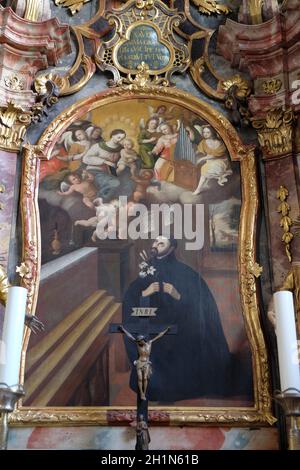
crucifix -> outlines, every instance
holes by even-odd
[[[150,358],[152,345],[153,343],[167,334],[177,334],[177,326],[150,325],[149,321],[149,317],[156,316],[155,312],[157,308],[145,307],[134,307],[131,316],[138,317],[140,321],[124,325],[111,324],[109,329],[110,333],[124,333],[128,339],[136,344],[138,356],[134,363],[136,369],[138,382],[137,403],[137,421],[136,432],[137,440],[135,450],[148,450],[148,445],[150,441],[150,437],[148,429],[148,411],[147,388],[149,380],[152,370]],[[156,335],[150,340],[150,335]]]

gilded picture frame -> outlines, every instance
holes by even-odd
[[[245,328],[251,351],[253,368],[254,404],[250,407],[177,407],[160,406],[150,407],[149,421],[161,425],[190,425],[267,426],[275,422],[272,412],[270,388],[270,374],[266,346],[259,318],[259,307],[256,284],[262,269],[256,261],[256,223],[259,201],[254,146],[243,144],[234,128],[222,114],[207,103],[185,92],[174,88],[160,87],[149,84],[145,86],[123,86],[103,92],[77,102],[58,116],[43,133],[36,145],[26,145],[24,149],[20,207],[22,219],[23,252],[22,259],[22,285],[28,289],[28,309],[31,314],[35,313],[38,296],[41,264],[41,244],[38,199],[39,170],[40,162],[49,159],[55,143],[59,137],[75,119],[79,119],[97,107],[115,103],[124,104],[133,99],[153,100],[160,99],[167,103],[183,107],[204,119],[212,126],[223,140],[228,150],[231,160],[240,163],[242,200],[238,244],[238,265],[241,303]],[[129,425],[135,418],[135,408],[122,406],[80,407],[26,407],[20,402],[11,417],[11,424],[27,426],[44,425],[52,426],[63,425]],[[23,384],[27,349],[30,335],[30,330],[26,329],[24,337],[20,379]]]

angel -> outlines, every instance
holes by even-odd
[[[61,188],[62,190],[57,192],[57,194],[64,197],[71,195],[75,192],[82,194],[82,201],[85,205],[91,209],[95,209],[93,202],[97,194],[97,190],[93,182],[94,180],[94,175],[90,173],[85,171],[81,176],[79,173],[73,172],[69,173],[66,177],[66,182],[62,182]]]
[[[75,221],[75,226],[94,227],[95,229],[92,235],[91,240],[96,243],[97,238],[101,240],[112,237],[116,237],[117,225],[117,218],[119,207],[119,202],[117,199],[113,200],[108,203],[104,203],[102,198],[97,198],[93,201],[96,212],[96,216],[90,218],[85,220],[79,220]]]
[[[209,184],[210,180],[217,180],[218,185],[223,186],[228,180],[228,176],[232,175],[232,173],[226,152],[226,148],[223,142],[218,137],[214,130],[209,126],[207,125],[202,127],[202,139],[198,146],[198,155],[199,157],[197,163],[200,164],[204,163],[201,167],[201,173],[198,185],[193,194],[198,195],[209,188]]]
[[[142,162],[144,168],[153,169],[155,162],[153,154],[151,153],[160,135],[158,129],[159,123],[159,119],[156,117],[149,118],[144,127],[140,126],[140,132],[138,136],[139,150],[139,154],[141,158]]]
[[[69,162],[68,167],[71,171],[75,171],[79,168],[81,159],[86,152],[91,146],[91,142],[89,138],[89,133],[91,133],[94,128],[92,125],[88,134],[88,130],[79,129],[69,130],[63,133],[57,143],[60,147],[56,148],[51,155],[54,156],[59,160]],[[66,154],[61,156],[61,146],[64,148]]]
[[[164,105],[159,105],[156,109],[152,106],[148,106],[148,110],[149,116],[148,123],[150,119],[154,118],[158,120],[158,131],[161,132],[160,129],[163,124],[169,124],[173,127],[174,133],[179,126],[178,121],[179,118],[176,106],[172,106],[168,108]],[[143,118],[140,121],[140,128],[145,128],[145,122]]]
[[[154,168],[155,177],[160,181],[161,180],[171,181],[172,179],[171,175],[173,172],[173,165],[170,163],[172,155],[171,154],[171,148],[176,144],[178,137],[178,132],[173,133],[173,129],[170,124],[165,123],[161,127],[161,131],[162,133],[151,153],[158,156]]]

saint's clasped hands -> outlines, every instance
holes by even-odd
[[[179,292],[177,290],[172,284],[163,282],[162,284],[163,288],[163,292],[168,294],[173,298],[176,300],[180,300],[181,296]],[[158,282],[154,282],[148,286],[143,292],[142,290],[142,295],[143,297],[147,297],[155,293],[160,292],[160,283]]]

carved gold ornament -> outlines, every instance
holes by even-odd
[[[0,148],[12,152],[19,151],[25,136],[26,130],[29,125],[36,122],[41,119],[43,115],[47,113],[45,110],[57,102],[58,89],[54,82],[44,77],[38,77],[35,82],[36,86],[35,92],[37,92],[36,101],[29,110],[24,111],[20,106],[16,106],[12,100],[8,101],[7,106],[0,107]]]
[[[72,15],[73,15],[81,10],[84,4],[89,2],[91,0],[54,0],[55,5],[60,6],[62,6],[68,8]]]
[[[35,310],[39,286],[40,268],[40,235],[38,204],[38,169],[39,159],[49,159],[58,138],[73,122],[81,118],[87,113],[106,105],[119,102],[128,107],[133,98],[148,101],[158,100],[187,109],[206,121],[216,130],[224,141],[232,160],[240,162],[242,191],[243,196],[240,221],[238,266],[241,289],[241,302],[247,336],[251,346],[253,367],[254,389],[254,403],[248,407],[167,407],[163,409],[152,407],[149,413],[150,420],[155,423],[172,425],[189,424],[244,425],[266,426],[275,423],[271,408],[269,365],[266,348],[259,320],[259,312],[256,288],[256,279],[262,271],[256,260],[255,248],[256,232],[256,219],[258,207],[258,195],[254,147],[243,144],[234,128],[224,116],[209,104],[175,88],[163,87],[147,82],[148,72],[147,67],[141,63],[139,80],[145,80],[142,86],[121,85],[78,102],[62,113],[48,126],[36,145],[26,145],[24,153],[20,205],[22,217],[23,248],[22,255],[22,285],[28,289],[28,311],[32,314]],[[23,407],[21,403],[11,416],[11,424],[30,426],[40,424],[46,425],[131,424],[135,418],[135,411],[133,407],[36,407]],[[25,331],[24,346],[22,357],[21,377],[24,378],[25,357],[30,332]]]
[[[249,0],[248,3],[249,12],[251,20],[252,20],[252,24],[259,24],[263,22],[262,13],[262,8],[264,4],[264,0]]]
[[[25,89],[25,80],[16,75],[13,75],[5,77],[4,82],[6,87],[11,90],[14,91],[21,91]]]
[[[7,107],[0,107],[0,148],[1,148],[7,151],[18,151],[23,141],[27,128],[31,121],[31,116],[30,112],[26,112],[21,108],[17,106],[11,101],[9,101]]]
[[[16,273],[18,273],[21,278],[23,278],[29,274],[30,270],[30,269],[26,264],[25,262],[22,262],[21,265],[16,267]]]
[[[231,11],[232,10],[225,5],[221,4],[217,1],[213,0],[192,0],[193,4],[198,7],[199,11],[204,14],[208,15],[215,14],[223,14],[228,15]]]
[[[95,74],[97,67],[102,70],[113,72],[113,78],[108,84],[113,86],[132,81],[137,71],[137,66],[143,62],[147,64],[144,55],[138,56],[134,67],[123,67],[118,58],[116,43],[131,40],[125,33],[140,21],[147,21],[157,28],[157,42],[168,44],[171,57],[169,63],[165,65],[165,70],[160,69],[164,77],[163,85],[172,85],[171,76],[172,72],[183,72],[190,68],[192,78],[200,89],[209,97],[222,101],[226,100],[226,91],[221,87],[224,80],[216,71],[209,60],[209,43],[215,31],[200,24],[190,12],[190,4],[192,0],[184,1],[183,10],[179,14],[174,0],[170,0],[170,8],[163,2],[159,0],[134,0],[122,1],[123,6],[107,11],[105,0],[99,0],[98,9],[94,16],[86,22],[69,27],[76,42],[77,56],[73,66],[63,75],[59,76],[53,73],[52,78],[60,90],[59,95],[63,96],[78,92],[91,78]],[[229,11],[228,7],[214,0],[195,0],[203,14],[227,14]],[[192,49],[199,39],[204,41],[203,54],[191,61]],[[107,28],[103,27],[99,33],[93,27],[101,18],[107,19]],[[180,22],[184,24],[188,22],[193,26],[192,30],[197,32],[189,34],[179,28]],[[55,0],[58,5],[71,7],[71,0]],[[159,75],[159,70],[153,71],[149,65],[149,76]],[[114,29],[110,40],[102,40]],[[179,42],[175,33],[184,40]],[[209,81],[209,75],[214,79]]]
[[[265,94],[266,94],[270,95],[275,94],[281,89],[282,85],[282,81],[279,79],[271,79],[264,81],[262,84],[262,88]]]
[[[285,245],[285,250],[290,263],[292,262],[292,258],[290,244],[293,238],[293,234],[290,232],[290,228],[293,223],[292,219],[289,215],[290,211],[290,207],[287,201],[289,193],[285,186],[281,185],[277,193],[277,198],[281,201],[276,211],[281,214],[280,226],[283,230],[282,240]]]
[[[119,70],[120,63],[116,63],[116,55],[113,50],[118,40],[125,42],[127,38],[125,33],[128,28],[138,21],[148,21],[157,32],[158,42],[168,44],[171,55],[169,63],[165,66],[166,83],[170,81],[171,71],[182,72],[188,68],[190,61],[188,47],[183,43],[178,41],[173,33],[180,20],[184,21],[184,14],[178,14],[176,9],[171,9],[159,0],[130,0],[121,7],[106,11],[106,0],[99,0],[98,9],[94,16],[86,22],[69,27],[76,42],[77,54],[76,60],[70,69],[62,76],[52,73],[51,79],[58,87],[60,96],[69,95],[82,89],[95,73],[98,66],[102,70],[107,70],[112,72],[114,76],[110,84],[122,84],[122,78],[126,78],[129,82],[137,72],[136,68],[125,71],[126,77],[121,77]],[[107,27],[102,28],[100,32],[93,30],[93,25],[98,22],[100,18],[107,18]],[[113,39],[105,42],[101,40],[115,27]],[[57,0],[56,3],[63,6],[72,6],[64,0]],[[136,66],[146,61],[145,57],[141,57]],[[88,51],[86,47],[87,42],[89,46]],[[151,69],[149,75],[153,75]]]
[[[183,42],[179,42],[174,33],[175,28],[184,20],[184,16],[169,8],[159,0],[148,1],[140,0],[129,0],[122,8],[114,9],[104,15],[113,29],[113,35],[109,40],[101,42],[95,56],[96,62],[101,71],[110,71],[113,75],[113,79],[109,83],[111,87],[125,83],[132,83],[136,74],[140,87],[149,81],[141,78],[146,66],[148,77],[159,77],[164,79],[164,84],[171,84],[171,77],[174,72],[183,72],[188,68],[190,61],[188,48]]]
[[[222,80],[221,86],[222,90],[227,91],[228,91],[234,86],[236,86],[236,96],[240,98],[245,98],[249,96],[251,92],[251,87],[249,81],[246,80],[239,75],[237,74],[223,81]]]
[[[151,79],[149,71],[149,66],[143,62],[137,66],[137,74],[134,76],[128,74],[127,78],[121,78],[117,83],[118,86],[123,85],[128,85],[128,89],[132,90],[136,90],[144,88],[147,86],[153,85],[168,86],[169,82],[166,79],[157,77],[157,76]]]
[[[293,110],[290,108],[285,110],[282,108],[273,108],[268,111],[265,118],[252,118],[252,125],[257,130],[259,142],[266,156],[275,156],[288,153],[292,151],[292,135],[294,116]]]

